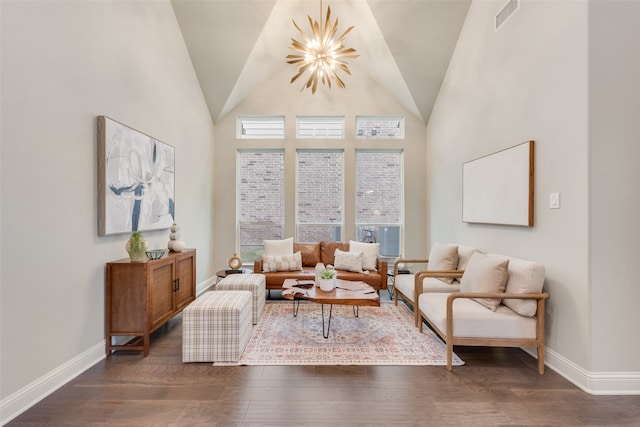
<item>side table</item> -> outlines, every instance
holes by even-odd
[[[216,284],[222,279],[232,274],[250,274],[253,272],[248,269],[230,270],[226,269],[228,270],[223,269],[216,272]]]

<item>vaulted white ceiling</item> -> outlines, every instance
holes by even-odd
[[[320,17],[320,0],[172,0],[173,7],[214,123],[230,111],[267,78],[281,78],[289,81],[295,73],[295,68],[285,62],[292,36],[298,39],[298,33],[293,26],[292,19],[304,30],[308,30],[307,15],[317,21]],[[323,0],[323,14],[330,5],[333,17],[339,17],[339,33],[354,24],[355,28],[346,38],[345,45],[356,49],[361,57],[348,61],[353,76],[346,76],[345,83],[357,77],[357,73],[364,73],[395,97],[406,108],[427,123],[469,6],[471,0]]]

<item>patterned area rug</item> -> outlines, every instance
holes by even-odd
[[[262,319],[254,328],[252,337],[240,360],[239,365],[446,365],[446,349],[444,343],[426,326],[421,334],[413,324],[413,314],[402,304],[396,306],[391,302],[383,302],[380,307],[359,307],[359,317],[355,317],[351,306],[334,305],[328,339],[323,338],[321,304],[305,301],[300,302],[297,318],[293,316],[293,303],[289,301],[268,301]],[[454,353],[453,365],[461,365],[465,363]],[[329,306],[325,306],[325,315],[327,315]]]

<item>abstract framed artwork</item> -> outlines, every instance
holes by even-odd
[[[133,129],[106,116],[98,116],[98,232],[101,236],[142,231],[168,229],[174,221],[175,215],[175,151],[174,147]]]
[[[533,227],[534,223],[534,141],[531,140],[480,158],[463,163],[463,180],[462,203],[463,211],[462,220],[466,223],[496,224]]]

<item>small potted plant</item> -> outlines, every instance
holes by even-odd
[[[335,283],[336,273],[335,269],[330,269],[324,268],[320,273],[320,289],[323,291],[328,292],[332,291],[335,287]]]

